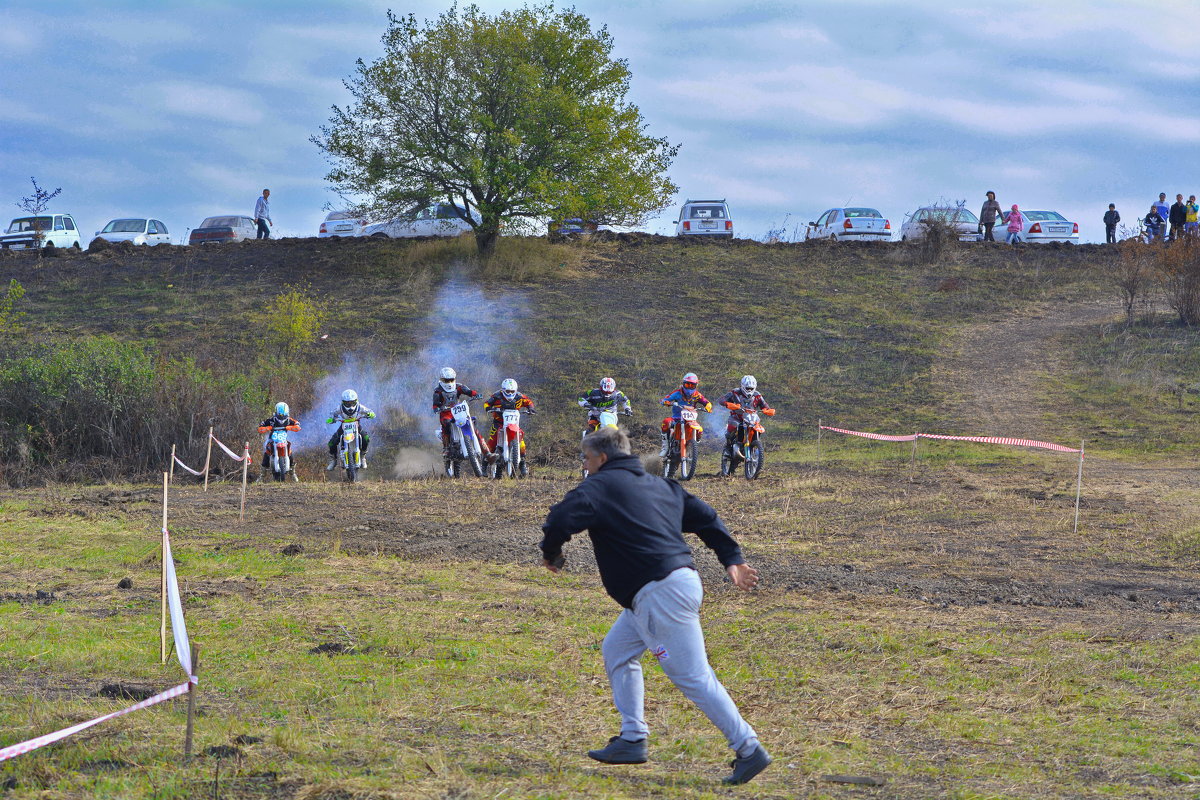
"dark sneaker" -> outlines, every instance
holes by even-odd
[[[633,742],[623,739],[619,736],[613,736],[607,746],[601,749],[588,751],[588,756],[597,761],[610,764],[639,764],[647,762],[647,741],[643,739]]]
[[[748,782],[765,769],[773,760],[762,746],[758,745],[754,752],[745,758],[739,757],[731,762],[733,772],[723,779],[723,783],[731,785],[740,785]]]

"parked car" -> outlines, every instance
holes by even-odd
[[[805,239],[856,240],[890,241],[892,234],[890,220],[884,218],[877,209],[862,207],[830,208],[815,221],[808,224]]]
[[[379,238],[454,237],[473,230],[473,226],[466,220],[467,212],[459,206],[446,203],[438,203],[419,209],[415,209],[409,213],[384,222],[367,225],[358,231],[356,235]],[[478,222],[479,216],[475,212],[471,212],[470,217]]]
[[[170,244],[169,234],[166,225],[159,220],[144,218],[120,218],[109,221],[101,230],[96,232],[92,241],[102,239],[111,242],[120,242],[129,241],[136,245],[147,245]]]
[[[570,218],[559,221],[552,221],[547,224],[548,235],[574,236],[589,235],[597,232],[601,227],[597,222],[578,218]]]
[[[205,218],[198,227],[192,230],[189,236],[189,245],[233,242],[257,238],[257,225],[251,217],[239,215],[226,215]]]
[[[366,225],[366,221],[347,211],[330,211],[320,226],[318,234],[318,238],[339,237],[354,237]]]
[[[29,249],[63,247],[82,248],[78,227],[71,215],[47,212],[40,215],[14,218],[4,233],[0,235],[0,249]]]
[[[1022,236],[1023,241],[1034,243],[1063,242],[1074,244],[1079,244],[1079,224],[1068,220],[1058,212],[1046,210],[1030,210],[1020,209],[1026,223]],[[1004,233],[1010,211],[1002,212],[1003,224],[998,223],[995,227],[998,236]]]
[[[930,223],[936,220],[951,225],[957,229],[959,241],[977,241],[980,235],[978,218],[970,209],[954,206],[927,206],[918,209],[908,216],[902,225],[900,231],[902,241],[920,240],[925,236]]]
[[[675,230],[676,236],[703,236],[733,239],[734,227],[727,202],[723,200],[686,200],[681,207]]]

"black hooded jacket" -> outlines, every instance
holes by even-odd
[[[637,455],[613,457],[552,507],[543,526],[544,537],[540,545],[545,559],[553,561],[573,535],[586,529],[591,538],[602,581],[607,592],[621,605],[630,609],[636,593],[648,583],[665,577],[677,568],[694,566],[692,551],[681,536],[683,531],[694,532],[715,553],[723,566],[745,563],[741,550],[713,509],[672,481],[647,473]]]

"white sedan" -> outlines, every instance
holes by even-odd
[[[158,220],[145,218],[121,218],[112,220],[106,224],[102,230],[96,232],[92,241],[100,239],[115,243],[128,241],[136,245],[146,245],[151,246],[170,243],[169,233],[165,224]]]
[[[341,237],[353,237],[366,225],[366,221],[347,211],[330,211],[319,227],[318,238]]]
[[[830,208],[815,221],[808,224],[805,239],[827,239],[835,241],[851,240],[868,241],[890,241],[892,237],[891,221],[884,218],[877,209],[860,207]]]
[[[979,240],[979,219],[973,212],[965,208],[953,206],[928,206],[917,209],[905,220],[900,229],[901,241],[910,241],[923,239],[931,224],[941,223],[952,226],[956,229],[959,241],[972,242]]]
[[[1070,221],[1058,212],[1049,210],[1029,210],[1021,209],[1020,213],[1024,218],[1024,229],[1021,235],[1022,240],[1031,243],[1065,242],[1071,244],[1079,244],[1079,223]],[[1007,224],[1010,211],[1005,211],[1002,215],[1003,221],[995,226],[996,236],[1007,235]]]
[[[438,203],[388,221],[365,226],[355,235],[378,238],[454,237],[473,230],[473,226],[465,219],[466,213],[461,207],[444,203]],[[470,217],[478,222],[478,215],[472,212]]]

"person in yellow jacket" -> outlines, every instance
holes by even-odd
[[[1186,213],[1185,234],[1191,236],[1195,236],[1200,230],[1200,206],[1195,195],[1190,195],[1185,206]]]

